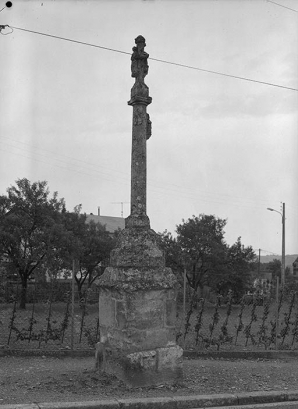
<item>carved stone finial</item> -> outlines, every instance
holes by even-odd
[[[145,45],[146,47],[145,39],[143,36],[139,35],[135,40],[136,46],[132,47],[133,53],[131,59],[132,63],[131,64],[131,76],[135,78],[139,82],[144,83],[144,78],[148,73],[148,69],[149,67],[147,61],[149,54],[144,51]]]

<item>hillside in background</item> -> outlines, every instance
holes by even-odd
[[[281,255],[270,255],[262,256],[261,254],[260,261],[262,263],[267,263],[271,262],[275,259],[282,261],[281,260]],[[294,254],[292,255],[286,255],[285,258],[285,265],[290,267],[292,270],[292,265],[295,260],[297,259],[298,255],[298,254]]]

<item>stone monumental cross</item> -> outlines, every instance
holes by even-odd
[[[131,59],[131,69],[135,82],[131,90],[131,98],[128,104],[133,107],[131,174],[131,214],[125,221],[125,229],[121,232],[116,248],[111,252],[109,265],[98,281],[100,290],[99,299],[99,322],[101,338],[101,349],[105,351],[103,359],[99,359],[100,369],[113,374],[131,386],[141,386],[173,383],[182,377],[182,349],[176,345],[175,334],[177,281],[170,268],[165,267],[164,255],[158,244],[158,236],[150,227],[150,222],[146,212],[146,142],[151,135],[151,123],[146,110],[152,99],[149,95],[149,89],[143,80],[148,72],[148,55],[144,50],[146,45],[144,37],[138,36],[135,40],[135,45]]]

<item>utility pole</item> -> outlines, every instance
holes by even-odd
[[[282,206],[282,266],[281,279],[281,283],[282,287],[284,286],[285,282],[285,203],[283,203]]]
[[[271,208],[267,208],[267,210],[272,211],[279,213],[282,217],[282,253],[281,272],[281,285],[282,289],[285,283],[285,203],[282,203],[282,212],[280,212],[276,210]]]
[[[75,298],[75,277],[77,270],[77,262],[75,258],[73,256],[72,267],[72,273],[71,292],[71,348],[72,352],[74,348],[74,318]]]

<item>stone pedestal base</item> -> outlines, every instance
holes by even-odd
[[[174,384],[177,380],[182,378],[182,349],[176,345],[175,334],[176,312],[177,279],[170,268],[165,267],[164,255],[158,244],[158,237],[152,229],[134,228],[127,228],[120,234],[116,248],[111,252],[110,264],[98,281],[99,289],[99,326],[104,355],[99,363],[100,369],[115,375],[130,386],[145,386],[163,384]]]
[[[105,370],[105,372],[115,375],[129,386],[132,387],[138,387],[151,386],[163,384],[174,384],[183,378],[182,358],[183,350],[178,346],[175,345],[162,348],[157,348],[153,350],[140,351],[128,354],[117,353],[113,350],[106,349],[106,357],[104,367],[102,363],[99,369]]]

